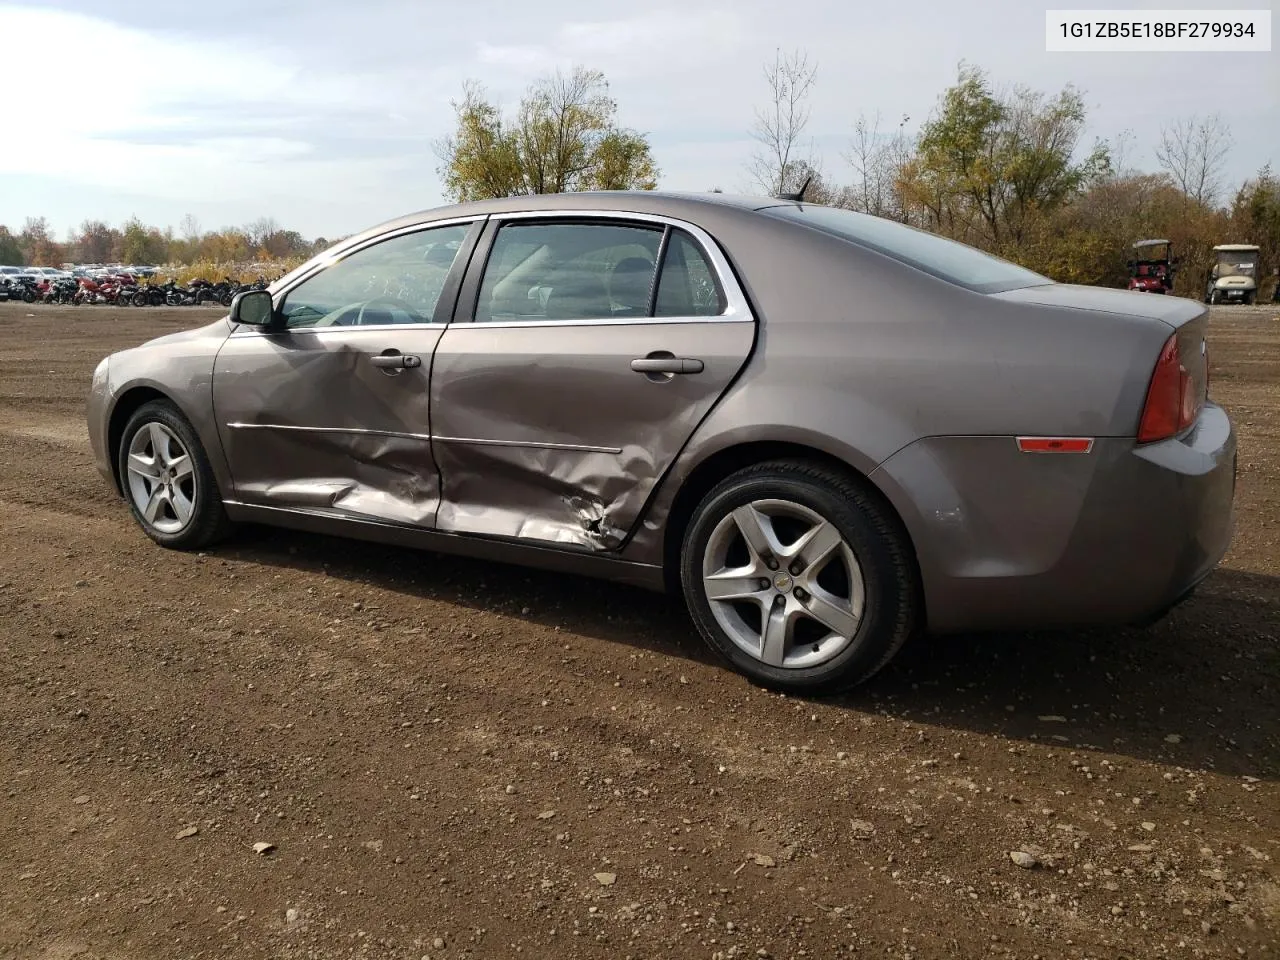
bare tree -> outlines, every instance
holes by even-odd
[[[878,112],[870,121],[864,114],[856,121],[850,147],[844,157],[855,170],[856,180],[846,191],[846,201],[854,210],[905,222],[906,214],[898,183],[902,168],[911,157],[911,148],[906,138],[905,126],[911,117],[904,114],[893,135],[881,134],[881,118]]]
[[[810,117],[809,97],[816,79],[817,63],[811,63],[808,54],[799,50],[786,54],[778,50],[772,63],[765,65],[764,72],[770,94],[769,105],[757,109],[751,134],[761,145],[748,163],[748,169],[757,184],[771,195],[799,189],[801,183],[790,181],[800,173],[817,172],[818,166],[811,141],[807,149],[802,146],[801,139]]]
[[[1171,128],[1162,128],[1161,141],[1155,151],[1158,164],[1170,174],[1183,193],[1195,201],[1212,206],[1219,195],[1224,161],[1233,143],[1229,129],[1219,115],[1215,114],[1202,120],[1195,116],[1176,122]]]
[[[188,213],[182,219],[180,227],[183,238],[190,243],[194,244],[199,241],[203,233],[199,221],[194,214]]]

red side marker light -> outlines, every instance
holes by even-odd
[[[1017,437],[1017,443],[1019,451],[1025,453],[1090,453],[1094,441],[1093,438],[1069,437]]]

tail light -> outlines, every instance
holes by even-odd
[[[1150,383],[1139,427],[1137,439],[1140,444],[1167,439],[1191,426],[1199,414],[1200,402],[1194,379],[1180,361],[1177,335],[1173,334],[1165,343],[1158,358]]]

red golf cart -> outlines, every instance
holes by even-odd
[[[1133,291],[1164,294],[1172,294],[1173,278],[1177,265],[1177,260],[1172,257],[1172,242],[1165,239],[1149,239],[1133,243],[1134,258],[1129,261],[1130,277],[1127,289]]]

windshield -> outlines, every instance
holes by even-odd
[[[1219,276],[1235,276],[1254,277],[1256,273],[1258,251],[1217,251],[1217,263]]]
[[[781,219],[802,224],[873,250],[947,281],[981,293],[994,293],[1019,288],[1053,283],[1048,278],[968,245],[893,221],[844,209],[805,204],[767,208],[761,213]]]

